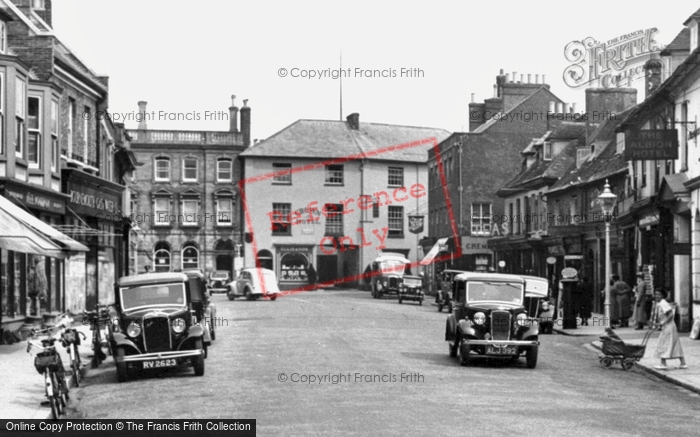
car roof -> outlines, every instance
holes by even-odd
[[[391,254],[387,253],[379,256],[373,261],[378,262],[379,262],[391,260],[397,260],[402,261],[406,263],[410,263],[410,261],[402,255],[398,254]]]
[[[446,269],[441,272],[443,273],[468,273],[468,271],[462,270]]]
[[[185,282],[189,279],[185,273],[177,272],[158,272],[156,273],[150,273],[128,276],[120,278],[119,282],[119,286],[126,286],[143,285],[170,282]]]
[[[474,272],[465,272],[455,276],[454,280],[460,279],[463,280],[488,281],[497,281],[510,282],[525,283],[525,279],[521,275],[507,274],[494,273]]]
[[[200,278],[204,278],[205,276],[201,271],[197,270],[188,270],[183,272],[184,273],[188,276],[196,276]]]

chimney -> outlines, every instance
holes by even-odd
[[[359,113],[350,113],[346,118],[349,128],[353,130],[359,130]]]
[[[240,129],[243,135],[243,142],[245,147],[248,147],[250,145],[251,123],[251,108],[247,106],[248,99],[244,99],[243,102],[244,106],[240,110]]]
[[[645,98],[650,96],[654,92],[658,89],[662,81],[662,63],[656,56],[652,55],[653,57],[646,62],[643,67],[645,71]]]
[[[542,84],[546,84],[545,75],[546,74],[542,74]]]
[[[631,108],[637,104],[637,90],[634,88],[587,88],[586,91],[585,111],[587,115],[587,121],[593,122],[613,119],[626,110]]]
[[[145,101],[140,101],[138,102],[139,112],[139,117],[138,130],[147,130],[146,115],[147,102]]]
[[[563,107],[563,103],[556,103],[556,113],[559,114],[563,113],[564,112]]]
[[[531,84],[532,83],[531,81],[531,77],[532,75],[531,74],[527,74],[527,84]]]
[[[52,0],[43,0],[43,9],[32,8],[35,13],[52,28]],[[34,6],[33,1],[31,6]]]
[[[539,84],[539,74],[535,74],[535,84]]]
[[[230,123],[229,132],[238,132],[238,114],[239,108],[235,104],[235,100],[236,96],[232,94],[231,99],[231,106],[229,107],[229,111],[230,115],[229,120]]]
[[[551,114],[555,113],[555,108],[556,102],[552,101],[549,102],[548,112]]]

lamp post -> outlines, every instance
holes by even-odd
[[[604,190],[598,197],[604,215],[605,225],[605,299],[604,306],[605,326],[610,327],[611,316],[610,311],[610,307],[611,303],[610,298],[610,276],[611,272],[610,259],[610,223],[617,196],[610,191],[610,187],[606,178]]]

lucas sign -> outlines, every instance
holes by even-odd
[[[642,160],[655,160],[678,159],[678,132],[674,129],[668,129],[666,130],[635,130],[626,132],[625,139],[624,159],[627,161]]]

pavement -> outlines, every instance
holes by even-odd
[[[688,369],[679,369],[679,360],[667,360],[668,370],[659,370],[652,367],[660,364],[660,360],[653,357],[660,331],[656,331],[651,334],[646,347],[644,357],[636,363],[636,367],[663,380],[700,394],[700,340],[693,340],[689,338],[689,333],[679,333],[681,343]],[[594,337],[590,346],[597,351],[599,356],[602,356],[602,344],[599,337],[605,333],[604,318],[602,314],[593,314],[588,326],[581,326],[581,320],[577,318],[577,329],[564,329],[555,322],[554,331],[561,335],[588,337]],[[629,328],[617,328],[613,330],[626,344],[642,344],[643,338],[648,329],[636,330],[631,321]],[[616,362],[611,368],[621,365]]]
[[[32,348],[31,352],[27,354],[27,340],[10,345],[0,344],[0,375],[2,375],[2,390],[0,390],[0,419],[34,419],[41,420],[52,419],[51,410],[49,404],[41,405],[46,399],[42,376],[34,368],[34,357],[38,349]],[[92,334],[90,327],[74,323],[74,327],[85,334],[87,340],[82,340],[79,350],[84,371],[90,367],[90,361],[92,354],[91,344]],[[58,341],[56,345],[66,370],[66,379],[70,388],[72,388],[72,381],[70,367],[70,358],[65,348]],[[101,366],[109,365],[112,358],[108,356],[106,361]],[[79,316],[73,318],[79,321]]]

